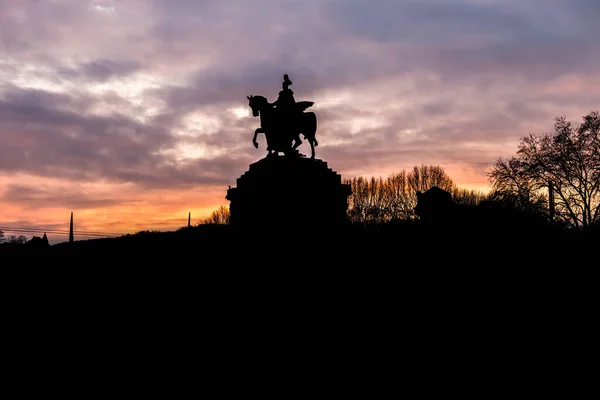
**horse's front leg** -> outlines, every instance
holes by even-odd
[[[252,142],[255,148],[258,148],[257,135],[260,133],[264,133],[264,130],[261,128],[257,128],[255,131],[254,136],[252,140]]]

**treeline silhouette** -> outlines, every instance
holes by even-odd
[[[395,221],[410,221],[418,218],[415,210],[418,199],[418,194],[426,191],[435,186],[450,193],[454,202],[458,204],[476,205],[482,200],[486,198],[486,194],[479,191],[462,189],[456,185],[440,166],[432,166],[422,165],[414,167],[412,171],[403,171],[390,175],[386,179],[371,177],[370,179],[359,177],[345,180],[345,183],[349,184],[352,192],[349,203],[348,217],[351,222],[367,225],[375,225]]]

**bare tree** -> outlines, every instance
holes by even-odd
[[[452,193],[458,189],[450,177],[438,166],[421,165],[413,168],[410,172],[403,171],[390,175],[386,180],[373,178],[368,179],[361,177],[346,180],[345,183],[350,184],[352,192],[349,204],[348,216],[351,221],[367,224],[374,224],[396,220],[410,220],[416,218],[414,210],[417,203],[417,191],[424,192],[432,187],[437,186]]]
[[[537,182],[529,176],[529,170],[527,164],[515,157],[507,159],[499,159],[495,165],[488,174],[488,178],[491,182],[492,190],[487,198],[494,202],[506,205],[516,210],[527,211],[538,211],[542,214],[547,208],[547,203],[548,199],[544,190],[545,185],[539,186]]]
[[[390,220],[407,220],[412,218],[414,214],[413,210],[416,204],[416,192],[412,191],[409,182],[409,175],[406,171],[402,171],[399,173],[395,173],[389,176],[387,180],[388,193],[391,198],[391,203],[388,215]]]
[[[221,205],[218,209],[212,212],[210,216],[204,219],[200,224],[230,224],[230,211],[225,205]]]
[[[555,118],[554,130],[553,134],[535,135],[531,134],[521,139],[516,156],[506,160],[499,159],[488,175],[493,190],[492,197],[511,199],[523,207],[539,208],[543,206],[546,211],[550,210],[547,194],[551,186],[554,194],[554,215],[556,219],[578,228],[587,228],[600,223],[600,114],[596,110],[583,117],[583,123],[577,126],[562,117]]]
[[[413,190],[416,196],[417,191],[423,192],[434,186],[436,186],[442,189],[450,192],[455,186],[454,182],[451,179],[440,166],[430,166],[422,165],[419,167],[415,166],[412,172],[409,176],[409,183],[412,192]]]
[[[482,200],[486,200],[489,195],[481,191],[464,189],[458,187],[454,187],[450,192],[452,196],[453,201],[457,204],[466,205],[478,205]]]
[[[13,244],[25,244],[27,241],[27,237],[23,235],[9,235],[7,239],[6,238],[6,243]]]
[[[352,194],[349,200],[349,217],[351,221],[365,223],[375,223],[382,222],[385,218],[385,210],[389,203],[389,199],[385,192],[385,184],[381,177],[377,179],[373,177],[369,179],[358,177],[345,182],[351,185]]]

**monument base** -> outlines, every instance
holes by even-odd
[[[350,185],[342,183],[340,175],[327,166],[327,163],[321,160],[302,157],[268,156],[250,165],[249,170],[237,179],[237,187],[230,188],[227,192],[226,199],[230,201],[230,222],[233,227],[253,229],[271,229],[275,232],[311,229],[336,228],[346,225],[347,221],[348,196],[350,195]]]

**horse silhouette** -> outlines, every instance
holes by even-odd
[[[258,148],[257,135],[264,132],[267,144],[268,156],[277,155],[280,151],[286,155],[298,155],[297,147],[302,143],[299,135],[302,134],[309,143],[311,147],[311,158],[315,159],[315,147],[319,145],[316,139],[317,122],[316,113],[303,111],[312,106],[315,102],[305,101],[297,102],[293,105],[294,109],[287,113],[281,112],[271,103],[269,103],[266,97],[260,95],[254,96],[247,96],[254,117],[260,117],[260,128],[257,128],[252,141],[255,147]]]

